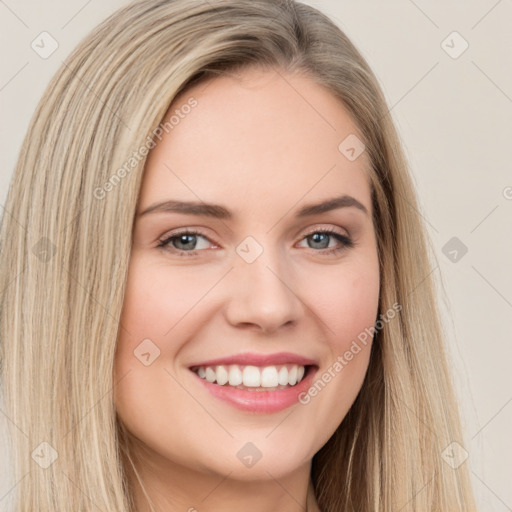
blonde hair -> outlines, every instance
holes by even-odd
[[[140,0],[118,11],[96,28],[67,59],[49,85],[29,126],[11,184],[1,226],[0,307],[1,378],[5,410],[11,425],[18,511],[84,510],[132,511],[134,507],[124,456],[124,436],[117,421],[113,397],[113,364],[131,249],[131,234],[145,160],[138,151],[150,140],[174,98],[198,81],[253,66],[301,73],[329,89],[346,106],[362,134],[367,151],[381,274],[380,313],[399,303],[402,311],[375,334],[368,373],[357,399],[333,436],[312,460],[312,479],[321,511],[464,511],[475,510],[466,463],[453,470],[440,455],[452,441],[463,443],[457,406],[450,381],[431,270],[428,241],[404,153],[376,78],[350,40],[331,20],[314,8],[291,0]],[[59,456],[46,470],[35,463],[34,449],[44,441],[52,447]]]

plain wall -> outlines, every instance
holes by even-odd
[[[419,195],[422,214],[427,223],[439,264],[432,269],[438,279],[442,276],[447,297],[440,297],[453,361],[453,371],[461,402],[471,474],[480,509],[487,512],[512,510],[512,487],[510,483],[512,452],[512,381],[510,369],[512,358],[512,176],[510,160],[512,142],[512,3],[508,1],[457,1],[449,3],[406,0],[370,1],[306,1],[332,17],[363,54],[379,79],[405,147]],[[3,63],[0,69],[0,106],[2,114],[0,137],[0,203],[3,207],[20,146],[35,108],[50,78],[75,46],[97,23],[126,2],[122,0],[45,0],[6,1],[0,3],[0,35]],[[30,45],[44,31],[48,31],[60,46],[49,58],[43,60]],[[8,466],[0,463],[0,511],[9,498],[2,499],[17,482],[9,482]],[[462,244],[468,249],[460,258]],[[460,255],[453,261],[454,247]],[[1,413],[0,421],[8,421]],[[6,441],[2,434],[0,445]]]

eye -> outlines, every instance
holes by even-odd
[[[308,246],[314,249],[318,249],[324,254],[332,254],[337,253],[347,248],[351,248],[355,246],[355,244],[352,239],[348,236],[331,229],[318,229],[311,232],[304,237],[303,241],[309,242]],[[334,246],[330,243],[334,241]]]
[[[190,256],[195,255],[197,250],[207,249],[212,242],[198,231],[191,229],[187,229],[167,237],[159,242],[158,247],[163,248],[182,256]],[[202,238],[203,242],[200,241]]]
[[[167,250],[180,256],[193,256],[197,255],[197,251],[209,248],[211,244],[215,245],[209,238],[198,231],[191,228],[174,233],[160,241],[157,247]],[[306,241],[309,248],[314,249],[323,254],[334,254],[355,246],[353,240],[348,236],[331,229],[318,229],[307,234],[301,241]]]

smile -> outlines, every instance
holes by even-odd
[[[255,391],[267,391],[285,389],[296,385],[301,382],[305,374],[306,366],[294,364],[284,365],[275,365],[260,367],[252,365],[233,365],[201,366],[192,369],[201,378],[209,382],[222,386],[226,385],[240,389]]]
[[[304,365],[291,364],[259,367],[251,365],[233,365],[198,366],[190,368],[197,383],[215,399],[227,404],[246,413],[261,414],[271,414],[281,411],[299,403],[299,397],[309,389],[313,382],[319,366],[313,365]]]

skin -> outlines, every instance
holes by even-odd
[[[157,511],[235,512],[293,512],[318,510],[310,480],[311,458],[328,440],[344,418],[360,390],[369,360],[371,341],[306,405],[298,403],[278,413],[265,414],[242,411],[210,395],[188,368],[192,363],[245,352],[292,352],[317,360],[319,378],[366,328],[373,326],[378,312],[379,270],[366,153],[351,162],[337,149],[343,138],[360,133],[343,104],[327,89],[298,74],[252,68],[235,77],[224,75],[184,91],[172,103],[169,114],[193,96],[199,103],[149,152],[137,213],[156,203],[170,199],[221,204],[234,213],[231,220],[172,212],[151,213],[135,218],[130,266],[115,361],[117,415],[127,429],[137,470]],[[297,219],[295,212],[304,205],[324,201],[343,194],[351,195],[366,207],[368,214],[352,206]],[[196,248],[194,256],[177,254],[186,250],[178,237],[164,249],[156,246],[181,228],[195,228],[202,233],[186,247]],[[237,246],[249,235],[264,249],[251,265],[236,253]],[[161,353],[148,367],[133,354],[143,339],[150,339]],[[328,227],[350,238],[356,245],[348,249],[331,236],[324,245],[308,236]],[[249,441],[263,454],[254,466],[247,468],[235,454]],[[150,510],[139,484],[134,484],[138,512]],[[340,247],[339,253],[325,254],[327,248]]]

